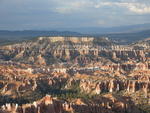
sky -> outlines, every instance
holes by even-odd
[[[34,29],[34,30],[38,29],[43,30],[47,29],[64,28],[70,28],[91,27],[106,27],[119,26],[130,25],[139,24],[150,23],[150,0],[0,0],[0,29],[3,30],[25,30]]]

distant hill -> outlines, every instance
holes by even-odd
[[[129,33],[138,32],[146,30],[149,30],[150,28],[150,23],[146,23],[146,24],[129,25],[123,26],[106,27],[87,27],[83,28],[85,27],[81,28],[83,27],[79,28],[75,28],[63,29],[59,29],[62,30],[66,30],[78,32],[85,34],[103,34],[118,33]]]
[[[136,32],[124,33],[111,33],[95,34],[84,34],[76,32],[66,31],[37,31],[33,30],[23,31],[0,31],[0,44],[7,44],[17,42],[28,40],[34,39],[34,38],[42,36],[66,36],[64,37],[70,36],[70,37],[74,36],[78,37],[85,36],[101,38],[102,37],[107,37],[111,39],[116,41],[117,43],[124,44],[131,43],[148,38],[150,37],[150,29],[148,30],[144,30]]]
[[[149,38],[150,36],[150,28],[149,30],[139,31],[140,32],[126,33],[119,33],[105,34],[98,34],[93,36],[98,37],[106,37],[110,38],[114,40],[116,40],[123,44],[124,43],[130,43],[145,39],[145,38]]]
[[[37,37],[44,36],[80,36],[81,34],[76,32],[64,31],[60,32],[62,31],[46,31],[32,30],[16,31],[10,31],[4,30],[0,30],[0,44],[10,43],[23,41],[28,40],[30,40]]]

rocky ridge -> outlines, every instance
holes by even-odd
[[[1,46],[0,49],[0,94],[1,98],[0,105],[4,105],[0,109],[2,113],[7,113],[14,111],[13,113],[28,113],[32,112],[39,113],[48,113],[51,111],[52,113],[63,112],[96,113],[103,111],[102,113],[113,113],[117,112],[122,113],[144,113],[136,107],[141,104],[149,106],[150,88],[150,75],[149,77],[150,69],[150,62],[149,41],[148,39],[144,41],[129,45],[117,45],[106,38],[98,39],[91,37],[39,37],[38,39],[31,41],[11,45]],[[138,101],[137,98],[145,100],[143,104],[143,101]],[[48,106],[44,101],[48,98]],[[47,94],[51,94],[52,96],[43,97]],[[53,100],[53,96],[58,98]],[[77,100],[77,104],[73,102]],[[11,103],[19,103],[15,105]],[[131,109],[130,105],[135,109]],[[92,111],[93,108],[96,111]],[[12,104],[5,104],[10,103]]]

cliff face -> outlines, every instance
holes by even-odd
[[[134,76],[134,80],[130,80],[127,78],[117,78],[117,79],[109,77],[100,77],[90,78],[90,76],[88,75],[84,75],[80,74],[82,75],[77,75],[73,78],[69,79],[65,88],[69,89],[70,88],[75,84],[78,83],[78,85],[82,93],[93,94],[97,94],[110,93],[124,91],[130,93],[134,93],[138,91],[142,91],[143,93],[143,95],[147,96],[148,91],[149,93],[150,88],[150,84],[148,76],[144,78],[141,78],[141,76],[135,77]]]
[[[25,42],[18,44],[9,45],[0,47],[0,103],[1,107],[0,112],[5,113],[64,113],[68,112],[77,113],[117,113],[140,113],[136,105],[149,105],[148,100],[144,101],[144,104],[142,103],[144,99],[150,98],[150,75],[150,61],[149,42],[145,42],[129,45],[116,45],[107,38],[100,39],[83,37],[78,38],[76,37],[41,37],[33,41]],[[42,97],[47,94],[49,94],[60,98],[57,99],[50,96]],[[143,43],[147,44],[143,46]],[[19,103],[17,104],[11,104],[13,103]]]
[[[87,64],[96,61],[100,57],[108,59],[112,61],[114,61],[118,62],[131,60],[140,61],[144,61],[148,60],[149,55],[149,51],[147,48],[150,46],[146,46],[144,50],[137,49],[134,47],[138,45],[127,46],[123,46],[115,45],[114,43],[107,39],[100,39],[84,37],[79,38],[75,37],[66,38],[64,37],[51,37],[47,38],[45,37],[41,37],[37,39],[38,40],[28,42],[24,42],[20,44],[16,44],[7,46],[4,46],[0,48],[0,59],[5,60],[10,60],[22,62],[27,63],[32,63],[38,65],[46,65],[53,64],[58,62],[62,62],[66,61],[71,62],[78,63],[80,64],[82,59],[82,64]]]
[[[0,78],[1,76],[0,84],[1,94],[4,96],[8,96],[16,98],[20,95],[21,95],[26,92],[34,92],[40,89],[45,88],[52,87],[58,89],[62,88],[61,87],[66,81],[68,77],[68,74],[62,73],[51,73],[51,75],[41,74],[38,73],[34,74],[28,69],[21,69],[17,67],[4,66],[0,66]]]
[[[78,38],[76,37],[67,38],[61,37],[52,37],[48,38],[44,37],[41,37],[37,39],[37,40],[29,42],[25,42],[20,44],[16,44],[2,47],[0,50],[1,55],[0,58],[4,60],[9,60],[20,61],[28,63],[32,63],[42,65],[44,65],[58,62],[59,60],[62,61],[66,61],[64,60],[71,61],[79,61],[79,57],[83,55],[93,55],[97,56],[98,54],[98,48],[100,48],[96,46],[101,46],[101,44],[102,42],[97,44],[97,41],[95,40],[100,40],[102,39],[97,39],[85,37]],[[108,43],[108,44],[113,45],[109,40],[104,40],[107,46],[107,41]],[[85,58],[86,60],[86,57]]]
[[[93,82],[95,83],[90,83],[87,81],[83,81],[80,83],[80,87],[83,91],[84,92],[90,93],[92,92],[98,94],[100,94],[104,92],[115,92],[123,90],[127,90],[125,91],[133,93],[139,90],[143,90],[146,94],[150,89],[149,90],[150,86],[150,83],[148,82],[141,82],[132,80],[122,81],[111,80],[109,81],[101,81],[97,83]]]
[[[113,113],[117,112],[122,113],[128,112],[129,113],[140,113],[140,112],[134,105],[129,98],[125,97],[120,97],[124,99],[117,98],[111,95],[106,95],[95,100],[91,100],[91,102],[83,102],[85,101],[78,99],[72,101],[74,102],[68,102],[56,99],[57,98],[53,98],[49,95],[47,95],[40,100],[36,101],[31,104],[25,104],[21,106],[18,106],[18,104],[7,104],[2,106],[0,110],[1,110],[1,113],[71,113],[69,112],[74,113],[78,112],[81,113]]]
[[[20,106],[17,105],[19,104],[7,104],[2,106],[1,108],[1,112],[4,113],[58,113],[63,112],[62,102],[58,101],[59,100],[54,100],[53,98],[48,95],[46,96],[40,100],[35,102],[32,103],[34,104],[27,104]]]
[[[48,87],[58,89],[60,89],[62,85],[65,85],[65,88],[68,89],[72,87],[73,85],[77,83],[78,87],[80,88],[82,92],[90,94],[99,94],[108,92],[112,93],[113,92],[118,92],[124,90],[128,92],[132,92],[133,93],[137,91],[142,90],[145,94],[145,96],[150,89],[150,81],[149,83],[150,77],[147,75],[143,76],[143,74],[141,75],[136,73],[140,73],[139,69],[138,72],[134,71],[135,75],[132,73],[129,75],[122,78],[123,75],[116,75],[117,79],[113,78],[111,74],[113,73],[108,73],[111,75],[108,75],[102,71],[103,72],[98,72],[94,75],[80,74],[79,73],[72,76],[66,73],[62,72],[56,72],[52,73],[48,76],[44,74],[32,74],[25,70],[16,68],[11,68],[7,66],[3,67],[0,67],[0,72],[2,79],[1,77],[0,85],[1,93],[4,95],[16,95],[17,93],[26,92],[28,88],[29,91],[34,91],[40,88]],[[146,72],[149,73],[149,71],[144,72],[140,72],[145,74]],[[111,69],[110,72],[112,71]]]

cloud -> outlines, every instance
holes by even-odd
[[[150,4],[141,3],[137,2],[100,2],[94,6],[96,7],[94,8],[100,8],[106,6],[111,6],[124,7],[128,9],[129,11],[139,14],[150,14]]]
[[[150,0],[0,0],[0,17],[1,15],[0,24],[0,29],[7,29],[5,28],[12,29],[26,29],[30,28],[32,29],[41,28],[74,27],[98,26],[116,26],[134,24],[139,24],[148,23],[150,22],[149,17],[150,19]]]
[[[107,2],[103,0],[99,1],[101,0],[75,0],[77,1],[73,0],[56,0],[55,4],[56,3],[57,4],[55,8],[54,9],[55,12],[61,13],[65,14],[63,13],[70,13],[78,11],[89,10],[93,10],[93,8],[99,9],[105,7],[112,7],[114,6],[118,8],[118,7],[121,8],[125,8],[129,10],[131,12],[139,14],[150,14],[150,2],[146,2],[145,0],[142,0],[144,2],[141,2],[141,0],[130,0],[131,1],[127,0],[116,0],[115,2],[112,0],[107,0]]]
[[[70,0],[63,0],[61,1],[57,0],[57,5],[54,9],[55,13],[56,12],[65,14],[63,13],[71,13],[77,11],[82,11],[87,8],[93,5],[93,2],[92,2],[88,0],[79,0],[81,1],[77,0],[78,1]]]
[[[150,14],[150,6],[145,4],[135,3],[136,4],[130,3],[126,5],[125,5],[130,11],[140,14]]]

